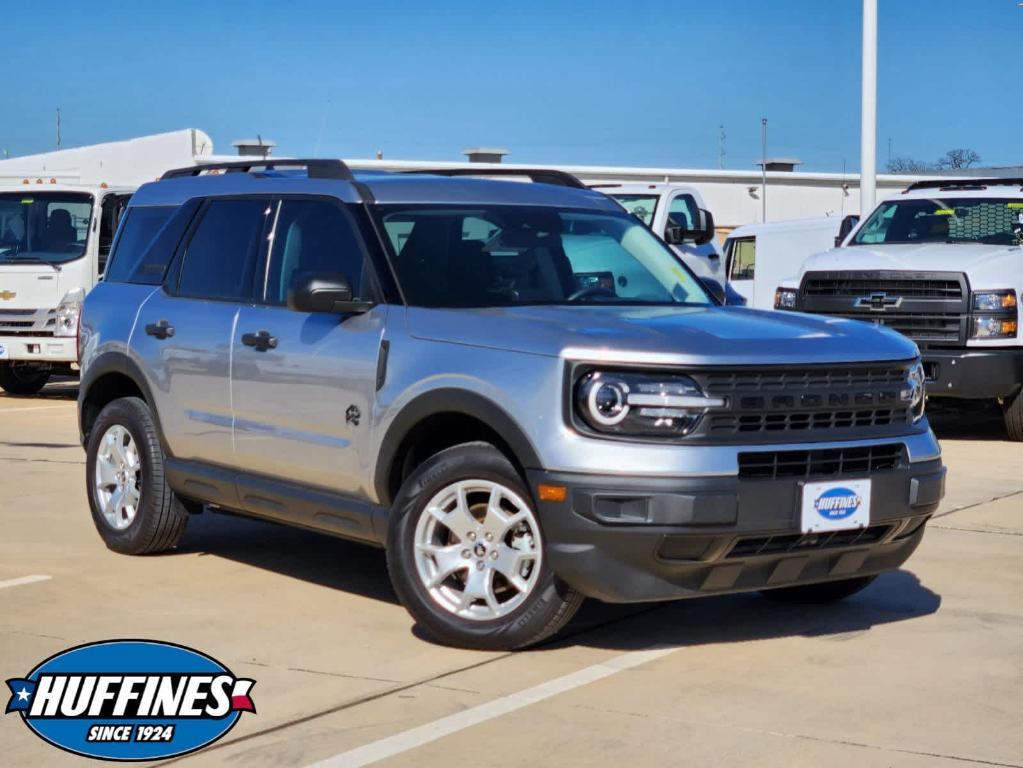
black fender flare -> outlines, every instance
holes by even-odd
[[[421,394],[406,404],[390,424],[380,445],[374,477],[374,486],[377,498],[384,503],[390,503],[388,486],[391,469],[399,448],[406,437],[413,428],[428,417],[441,413],[453,413],[475,418],[488,426],[502,438],[513,453],[518,464],[525,469],[540,469],[542,464],[532,443],[513,418],[502,408],[487,398],[471,391],[454,388],[442,388]]]
[[[154,401],[150,387],[138,364],[122,351],[111,350],[100,354],[90,362],[81,375],[77,402],[80,439],[84,448],[86,444],[86,437],[84,420],[85,416],[84,406],[94,383],[107,374],[117,374],[127,377],[136,385],[149,405],[151,414],[165,455],[170,456],[164,437],[158,414],[153,406]]]

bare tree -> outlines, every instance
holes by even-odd
[[[907,157],[892,157],[887,164],[887,170],[889,173],[900,174],[924,173],[928,171],[933,170],[933,166],[926,162]]]
[[[958,148],[947,151],[935,164],[938,169],[952,170],[968,168],[977,163],[982,159],[976,151],[966,148]]]

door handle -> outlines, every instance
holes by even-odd
[[[145,327],[146,334],[162,340],[174,336],[175,331],[174,327],[169,324],[167,320],[162,319],[155,323],[147,324]]]
[[[265,351],[268,349],[275,349],[278,344],[278,339],[265,330],[261,330],[256,333],[244,333],[241,338],[243,344],[247,346],[252,347],[258,351]]]

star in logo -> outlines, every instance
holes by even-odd
[[[20,691],[17,692],[17,696],[19,701],[28,701],[31,694],[27,689],[23,687]]]

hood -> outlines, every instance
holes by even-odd
[[[409,334],[421,339],[543,355],[671,364],[721,365],[840,363],[913,359],[919,353],[914,343],[894,332],[860,322],[824,317],[732,307],[694,307],[527,306],[483,309],[407,309]]]
[[[58,271],[49,266],[34,264],[15,264],[0,262],[0,313],[7,310],[42,309],[55,309],[68,291],[81,287],[88,289],[91,285],[91,275],[86,275],[91,265],[88,259],[80,259],[66,264]]]
[[[812,256],[804,262],[798,276],[800,281],[807,271],[920,271],[967,272],[972,289],[994,289],[1014,286],[1009,276],[1018,271],[1023,263],[1023,247],[1006,245],[922,243],[893,245],[863,245],[838,248]]]

